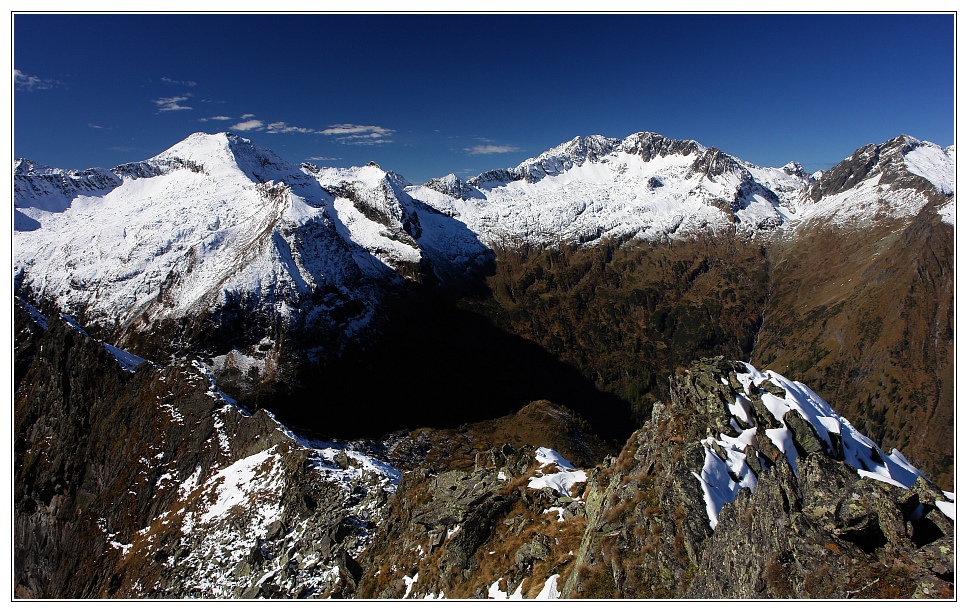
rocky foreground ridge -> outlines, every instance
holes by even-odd
[[[515,415],[447,430],[418,429],[398,432],[379,441],[321,442],[296,436],[263,410],[251,413],[220,391],[205,368],[188,360],[162,367],[129,359],[81,332],[72,321],[42,316],[16,303],[14,509],[15,597],[71,598],[124,597],[607,598],[693,597],[952,598],[954,593],[953,497],[931,484],[897,452],[885,453],[802,385],[722,358],[702,360],[672,375],[670,403],[655,405],[651,416],[615,456],[567,409],[545,402],[532,403]]]

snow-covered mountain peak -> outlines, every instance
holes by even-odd
[[[833,219],[837,224],[842,221],[868,219],[882,214],[891,217],[914,216],[926,205],[936,205],[954,195],[954,162],[942,148],[935,144],[906,135],[900,135],[879,145],[871,144],[862,147],[814,181],[802,201],[802,206],[807,218]]]
[[[483,198],[483,194],[453,173],[451,173],[443,177],[433,178],[426,182],[427,187],[452,198],[462,200],[471,197]]]
[[[535,183],[548,176],[556,176],[574,167],[582,167],[587,161],[595,163],[600,161],[613,152],[620,141],[613,138],[608,138],[598,135],[594,135],[583,138],[578,136],[525,161],[513,168],[492,170],[470,179],[469,184],[480,188],[493,187],[514,181],[523,180],[529,183]]]
[[[408,189],[413,197],[463,221],[486,241],[510,238],[527,242],[596,241],[605,237],[651,239],[679,233],[687,234],[737,225],[752,233],[771,232],[796,216],[791,204],[808,182],[781,169],[761,168],[691,140],[676,140],[651,132],[639,132],[620,139],[601,136],[576,137],[510,168],[487,171],[466,182],[478,192],[470,203],[467,190],[456,184],[456,178],[435,180],[424,186]]]
[[[804,180],[808,180],[808,175],[800,163],[793,161],[791,161],[781,167],[782,171],[789,175],[797,177]]]
[[[518,166],[518,168],[528,167],[544,160],[569,159],[576,165],[582,165],[587,158],[597,162],[599,157],[611,153],[619,142],[618,139],[605,137],[600,135],[591,135],[586,137],[577,136],[572,139],[552,148],[533,158],[527,160]]]
[[[203,132],[198,132],[192,134],[146,161],[156,161],[176,159],[192,160],[198,163],[225,164],[235,164],[234,156],[229,146],[229,133],[221,133],[211,134]]]
[[[147,164],[165,167],[185,167],[195,172],[201,172],[212,177],[231,177],[240,173],[255,183],[281,182],[290,185],[294,191],[313,200],[318,200],[321,196],[319,189],[311,189],[305,168],[286,161],[270,150],[256,145],[249,139],[227,132],[213,134],[197,132],[161,153],[147,160]]]
[[[907,170],[930,181],[941,194],[948,195],[954,194],[954,176],[955,166],[953,157],[949,153],[936,144],[926,141],[919,141],[910,137],[905,137],[910,139],[909,144],[910,150],[904,152],[903,156]]]

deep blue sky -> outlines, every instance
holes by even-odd
[[[905,133],[946,146],[954,142],[954,17],[950,15],[387,15],[81,15],[19,14],[14,16],[14,155],[64,168],[108,167],[153,156],[195,131],[234,131],[294,162],[312,160],[319,165],[350,166],[374,160],[418,183],[453,171],[464,176],[513,165],[577,135],[599,134],[618,137],[646,130],[677,138],[691,138],[760,165],[778,166],[795,159],[811,171],[832,166],[861,146]]]

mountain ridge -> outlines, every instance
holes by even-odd
[[[62,171],[26,161],[15,161],[14,354],[14,594],[16,598],[901,598],[954,596],[954,491],[954,415],[954,151],[904,136],[864,148],[826,172],[809,177],[795,161],[780,168],[759,168],[715,149],[643,131],[622,139],[579,136],[518,165],[465,181],[453,174],[416,185],[375,163],[344,169],[291,164],[239,135],[197,133],[154,157],[108,170]]]
[[[442,313],[453,337],[502,347],[515,345],[509,334],[536,345],[517,349],[548,366],[566,357],[601,389],[622,378],[624,402],[654,400],[662,379],[655,376],[675,366],[653,361],[674,356],[679,345],[701,351],[746,349],[769,310],[770,288],[743,288],[743,278],[771,284],[767,251],[808,238],[817,228],[854,236],[850,241],[883,240],[881,229],[938,213],[943,227],[954,225],[952,150],[902,135],[880,146],[867,146],[813,181],[794,163],[768,170],[699,144],[641,131],[624,138],[577,137],[501,173],[507,182],[465,181],[453,174],[418,186],[374,163],[345,169],[291,164],[239,135],[197,133],[156,156],[109,171],[62,172],[29,162],[15,163],[15,219],[33,223],[15,231],[14,277],[16,294],[56,313],[65,312],[112,344],[163,363],[173,356],[203,355],[222,382],[253,403],[258,390],[298,385],[299,377],[325,381],[314,368],[338,364],[347,350],[362,364],[375,360],[356,349],[380,345],[387,361],[405,359],[379,337],[395,322],[417,327],[406,342],[422,346],[426,360],[463,381],[464,374],[432,356],[432,319],[389,314],[407,308]],[[593,318],[571,314],[601,288],[605,320],[639,339],[622,351],[653,360],[636,375],[609,363],[615,349],[594,345],[609,336]],[[652,261],[653,273],[637,269],[645,262],[622,257],[612,266],[614,248],[638,249],[662,243],[679,246]],[[470,308],[484,319],[451,313],[452,305],[466,290],[498,298]],[[555,268],[576,249],[601,252],[590,256],[560,277]],[[580,286],[590,267],[603,274],[594,288]],[[638,277],[645,281],[630,294],[617,279]],[[847,271],[828,291],[856,285]],[[754,301],[755,314],[742,312],[742,298]],[[468,354],[463,359],[479,365],[481,357]],[[500,257],[499,276],[488,278]]]

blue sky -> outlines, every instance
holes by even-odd
[[[620,138],[639,130],[695,140],[760,165],[778,166],[795,159],[811,171],[832,166],[861,146],[905,133],[946,146],[954,142],[954,17],[950,15],[359,15],[83,15],[19,14],[14,16],[14,155],[53,166],[71,168],[108,167],[153,156],[196,131],[238,133],[294,162],[311,161],[322,166],[360,165],[372,160],[417,182],[452,172],[465,176],[512,165],[578,135],[601,134]]]

